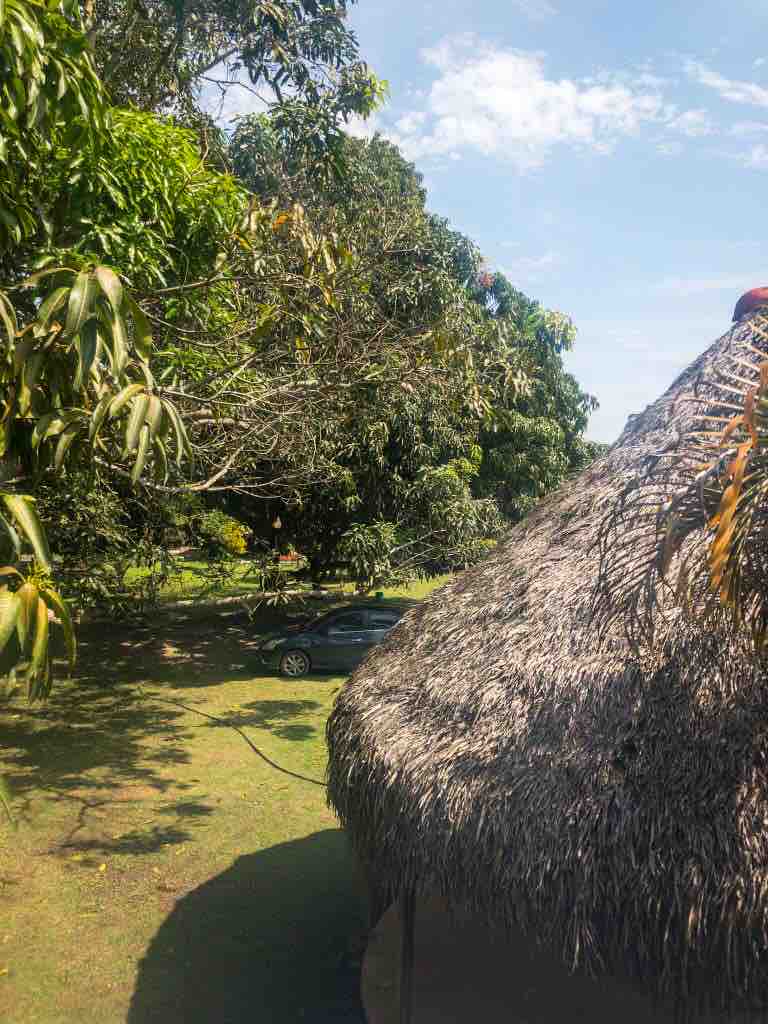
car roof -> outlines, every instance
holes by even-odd
[[[358,611],[389,611],[403,614],[407,609],[407,604],[403,603],[388,602],[384,603],[380,602],[370,602],[351,604],[332,608],[320,614],[310,622],[313,623],[331,616]]]
[[[359,603],[342,606],[330,609],[323,613],[322,617],[349,612],[369,610],[376,611],[389,610],[395,612],[404,612],[408,606],[401,604],[374,602],[369,603]]]

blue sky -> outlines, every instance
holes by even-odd
[[[682,368],[729,325],[734,303],[744,290],[768,283],[768,245],[764,230],[768,158],[768,5],[754,1],[625,4],[610,0],[445,0],[438,2],[359,0],[350,16],[366,61],[390,83],[391,100],[370,125],[396,142],[424,175],[430,208],[477,242],[492,267],[503,270],[514,284],[547,306],[571,314],[578,329],[575,351],[566,358],[570,371],[601,401],[587,434],[597,440],[614,441],[629,415],[640,411],[663,391]]]

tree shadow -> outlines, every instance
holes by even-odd
[[[187,711],[142,694],[135,683],[181,688],[209,686],[260,673],[248,651],[262,630],[291,618],[282,612],[267,609],[258,627],[253,627],[244,612],[219,614],[182,621],[158,619],[152,626],[86,624],[79,629],[78,675],[71,681],[58,679],[46,703],[30,705],[22,698],[3,703],[0,719],[0,751],[3,772],[12,790],[14,815],[22,825],[47,819],[56,835],[49,852],[68,855],[145,854],[190,840],[203,818],[214,811],[198,787],[181,780],[176,769],[190,764],[190,742],[204,725],[202,719],[190,723]],[[226,723],[265,728],[284,740],[303,741],[315,736],[317,728],[301,718],[321,707],[317,701],[255,701],[245,714]],[[137,820],[143,807],[158,820],[140,826]],[[61,638],[54,632],[54,656],[60,655]],[[122,833],[117,839],[108,832],[113,829]]]
[[[317,711],[321,706],[319,702],[312,700],[259,700],[242,705],[243,711],[220,717],[220,721],[207,723],[209,728],[216,728],[236,726],[241,728],[248,726],[267,729],[282,739],[300,741],[310,739],[317,731],[315,726],[304,723],[289,722],[288,719],[300,717],[309,712]]]
[[[78,678],[96,685],[108,685],[104,677],[117,678],[128,683],[150,681],[182,688],[214,685],[224,679],[248,678],[264,672],[255,651],[263,638],[277,629],[306,620],[308,614],[295,609],[260,609],[255,617],[251,617],[242,609],[227,610],[215,609],[193,609],[186,615],[176,611],[171,616],[157,608],[152,621],[141,624],[90,622],[79,627]],[[104,672],[105,648],[109,651],[109,673]]]
[[[0,721],[0,750],[3,762],[3,772],[11,788],[14,814],[19,822],[40,826],[40,821],[54,813],[60,824],[51,852],[151,853],[167,845],[183,843],[192,836],[186,826],[214,809],[199,800],[199,789],[193,802],[183,793],[192,787],[167,773],[167,767],[190,763],[187,741],[194,735],[181,722],[184,711],[156,703],[122,684],[107,689],[87,679],[58,683],[45,704],[30,705],[21,699],[6,706]],[[176,818],[173,823],[130,829],[127,821],[138,806],[151,806],[153,813]],[[118,840],[105,834],[106,827],[121,822],[126,831]],[[47,809],[38,801],[48,799]]]
[[[151,625],[110,627],[109,650],[109,676],[128,683],[145,681],[170,685],[176,688],[190,688],[213,685],[225,679],[247,678],[259,673],[255,650],[261,635],[257,630],[250,628],[245,613],[219,613],[202,620],[166,620],[161,617]],[[95,684],[104,683],[105,674],[103,668],[105,643],[92,623],[88,628],[81,629],[81,635],[78,674],[81,680]]]
[[[359,996],[359,957],[365,922],[365,890],[345,835],[339,829],[331,829],[238,858],[231,867],[181,899],[154,937],[140,965],[126,1024],[287,1024],[302,1021],[313,1024],[365,1024]]]
[[[14,792],[20,795],[31,789],[48,791],[64,797],[86,798],[90,788],[103,792],[124,790],[127,785],[148,787],[160,794],[175,784],[157,774],[154,765],[170,763],[181,764],[190,761],[184,742],[193,735],[179,725],[184,711],[161,706],[121,685],[107,690],[81,678],[72,683],[59,684],[44,705],[30,705],[21,700],[10,705],[0,721],[0,744]],[[157,734],[163,737],[165,744],[159,752],[144,748],[144,741]],[[108,776],[88,776],[95,769],[108,769]]]

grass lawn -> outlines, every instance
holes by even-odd
[[[260,592],[261,582],[252,562],[233,560],[228,566],[228,571],[224,577],[216,580],[212,577],[209,562],[191,557],[178,560],[179,570],[170,577],[160,593],[160,600],[172,601],[202,597],[221,597],[246,596]],[[387,596],[398,596],[418,599],[435,588],[435,580],[415,581],[410,587],[386,588]],[[148,575],[149,570],[144,568],[131,568],[126,575],[126,583],[134,583]],[[354,583],[331,584],[330,590],[341,593],[354,594]],[[294,565],[283,563],[280,569],[288,574],[294,571]],[[310,584],[300,584],[301,589],[310,589]]]
[[[215,580],[211,574],[209,562],[197,559],[185,559],[178,562],[179,570],[170,577],[160,593],[160,599],[170,601],[199,597],[224,597],[242,595],[246,596],[261,591],[260,577],[254,571],[253,563],[246,561],[232,560],[227,567],[229,571],[222,578]],[[149,569],[132,568],[127,571],[126,583],[134,583],[149,574]]]
[[[253,652],[257,632],[240,610],[181,618],[141,628],[83,627],[78,679],[58,683],[48,704],[34,709],[15,703],[0,718],[0,762],[14,790],[18,830],[0,829],[0,1020],[9,1024],[241,1024],[360,1022],[357,963],[365,926],[365,895],[347,843],[325,801],[325,788],[279,772],[262,761],[233,730],[166,701],[174,699],[240,726],[264,753],[289,770],[322,782],[326,763],[324,724],[342,679],[318,676],[301,682],[256,674]],[[266,611],[260,629],[270,629]]]

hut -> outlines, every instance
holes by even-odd
[[[768,586],[768,425],[768,297],[740,302],[738,322],[683,372],[662,397],[628,424],[611,451],[538,506],[482,563],[460,575],[411,611],[342,688],[329,722],[329,799],[346,828],[370,883],[375,918],[383,913],[369,949],[365,998],[370,1024],[404,1021],[556,1021],[564,1018],[719,1021],[762,1018],[768,1006],[768,690],[764,659]]]

